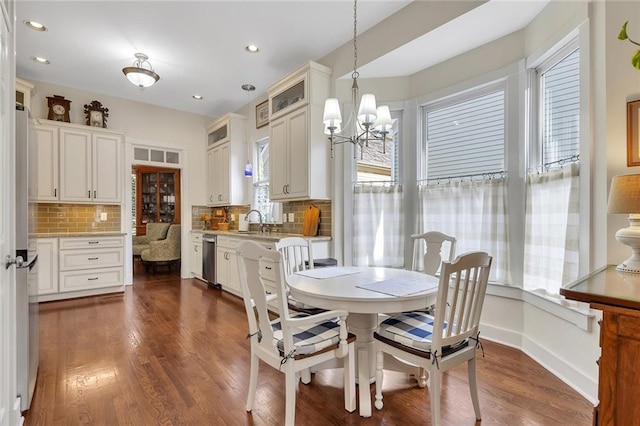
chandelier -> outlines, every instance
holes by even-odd
[[[392,122],[389,107],[385,105],[376,107],[376,102],[374,94],[363,94],[358,107],[357,103],[359,91],[357,81],[359,75],[357,68],[357,0],[354,0],[354,15],[353,38],[354,60],[351,91],[352,99],[352,108],[351,113],[343,129],[341,113],[337,97],[326,99],[323,117],[324,129],[325,134],[329,135],[329,140],[331,144],[331,155],[333,159],[335,145],[350,142],[354,147],[354,158],[356,158],[357,145],[360,149],[360,158],[363,158],[363,148],[369,146],[370,141],[382,141],[383,153],[386,153],[386,139],[392,127]]]
[[[160,79],[159,75],[154,72],[149,60],[148,56],[142,53],[135,53],[136,60],[132,66],[123,68],[123,72],[130,82],[142,89],[153,85]],[[149,69],[142,67],[145,63],[148,65]]]

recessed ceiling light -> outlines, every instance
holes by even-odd
[[[41,57],[34,56],[33,58],[32,56],[32,60],[36,62],[36,63],[43,64],[50,64],[50,62],[48,59]]]
[[[25,25],[32,29],[36,31],[46,31],[47,29],[44,25],[38,22],[34,21],[26,20],[28,21],[24,21]]]
[[[252,44],[249,45],[245,47],[245,49],[247,52],[252,53],[257,53],[259,52],[259,48],[256,46]]]
[[[201,100],[204,98],[200,95],[193,95],[193,97],[192,95],[193,99],[197,100]]]

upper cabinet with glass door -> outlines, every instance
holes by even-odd
[[[331,73],[331,69],[319,64],[310,61],[309,63],[290,74],[286,77],[275,84],[268,89],[269,99],[269,112],[270,120],[280,117],[298,108],[311,103],[317,103],[324,104],[325,99],[329,96],[328,87],[328,80]]]

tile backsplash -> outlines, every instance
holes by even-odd
[[[72,204],[50,204],[40,203],[37,209],[37,233],[82,233],[119,232],[121,229],[121,207],[118,205],[94,205]],[[107,221],[100,221],[101,213],[107,213]]]
[[[331,201],[327,200],[307,200],[288,202],[283,204],[283,215],[293,213],[295,221],[272,225],[272,231],[277,232],[297,234],[302,234],[304,223],[304,213],[308,206],[314,205],[320,209],[320,219],[318,231],[318,236],[331,236],[332,217],[331,214]],[[192,206],[192,229],[203,229],[204,222],[201,220],[201,216],[205,214],[213,215],[214,208],[203,206]],[[238,230],[238,215],[245,214],[251,209],[247,206],[229,206],[227,214],[235,216],[236,220],[230,224],[230,230]],[[253,224],[249,226],[251,230],[257,230],[259,225]]]

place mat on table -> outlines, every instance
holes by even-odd
[[[324,267],[322,268],[316,268],[303,271],[297,272],[297,274],[305,276],[312,278],[323,279],[355,274],[360,273],[356,268],[340,267]]]
[[[421,280],[401,279],[389,279],[387,280],[379,281],[356,286],[356,287],[376,292],[393,296],[400,297],[423,292],[432,289],[437,288],[439,284],[438,282],[426,282]]]

